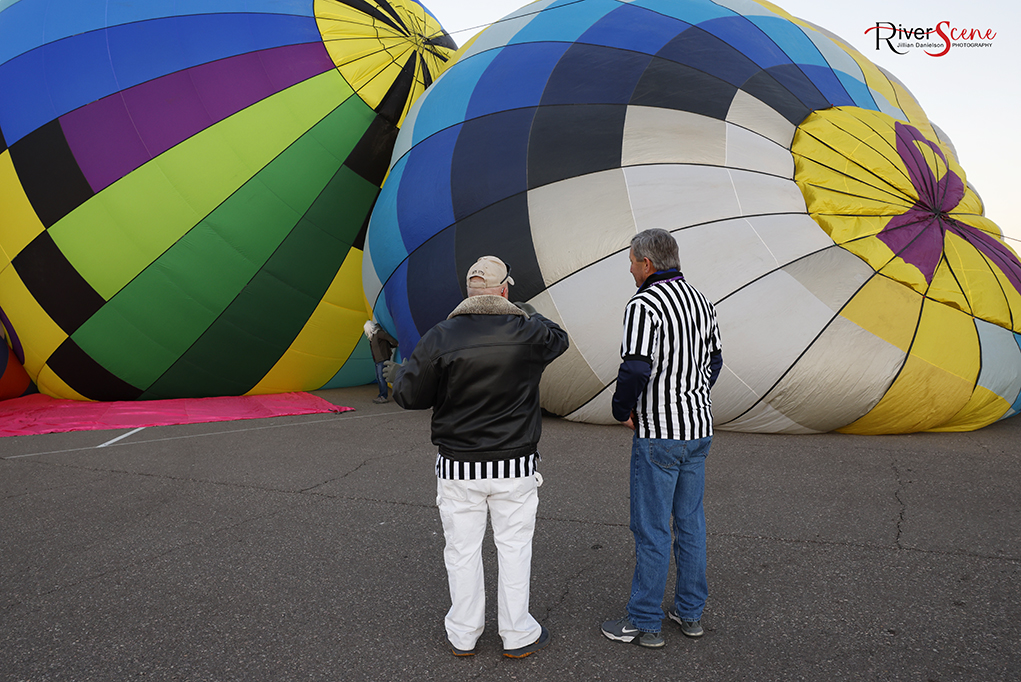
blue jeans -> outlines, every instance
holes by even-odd
[[[383,374],[384,361],[375,363],[376,374],[376,378],[379,389],[379,396],[385,398],[388,396],[388,386]]]
[[[712,437],[689,441],[639,438],[634,437],[631,464],[631,527],[636,543],[636,562],[627,614],[634,626],[644,632],[660,632],[664,615],[662,605],[669,569],[672,543],[677,576],[674,600],[675,611],[685,620],[700,620],[708,594],[706,571],[706,529],[703,502],[705,478],[705,461]],[[671,539],[671,515],[674,533]]]

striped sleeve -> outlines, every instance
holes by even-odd
[[[647,306],[642,301],[633,299],[625,308],[623,338],[621,348],[621,357],[625,360],[641,358],[651,361],[655,354],[658,347],[658,322]]]

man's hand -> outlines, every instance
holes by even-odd
[[[636,417],[634,412],[632,412],[626,421],[618,422],[622,425],[627,427],[633,431],[635,430],[635,419]]]
[[[524,312],[529,318],[537,313],[533,306],[525,302],[514,302],[514,305]]]
[[[396,377],[399,368],[403,366],[403,363],[397,363],[391,360],[386,360],[383,364],[383,375],[386,382],[392,385]]]

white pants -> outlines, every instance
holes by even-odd
[[[514,649],[531,644],[538,639],[542,628],[529,612],[529,597],[532,544],[538,500],[537,489],[542,479],[537,475],[506,479],[450,480],[438,479],[437,502],[446,540],[444,555],[452,604],[445,618],[446,635],[454,648],[472,650],[485,627],[485,588],[483,578],[482,547],[489,509],[498,555],[498,628],[505,649]]]

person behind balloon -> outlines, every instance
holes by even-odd
[[[379,394],[372,403],[381,404],[388,402],[388,386],[383,374],[384,362],[392,357],[393,351],[398,345],[398,341],[389,334],[378,324],[369,319],[363,326],[364,333],[369,341],[371,353],[375,364]]]

